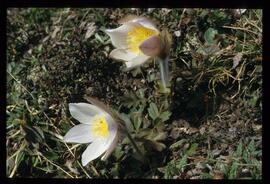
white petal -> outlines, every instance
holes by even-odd
[[[118,137],[117,135],[118,129],[118,125],[115,121],[111,116],[107,115],[106,118],[109,128],[109,136],[107,140],[107,143],[109,147],[108,148],[104,155],[102,156],[101,160],[103,160],[103,161],[107,159],[110,155],[116,146],[118,141]]]
[[[128,16],[120,20],[119,21],[120,24],[134,23],[138,23],[145,27],[155,30],[158,32],[159,32],[157,28],[156,27],[154,22],[147,18],[138,16],[137,16],[132,15]]]
[[[138,18],[123,24],[123,25],[115,29],[108,29],[104,31],[110,36],[113,45],[117,48],[122,49],[126,49],[128,48],[127,39],[128,32],[132,31],[134,28],[143,26],[154,30],[158,32],[159,32],[151,22],[151,21],[148,20],[144,18]]]
[[[104,111],[97,107],[93,105],[86,103],[70,103],[69,106],[69,110],[72,116],[80,122],[86,124],[91,124],[92,120],[92,117],[98,114],[104,113]]]
[[[108,125],[109,131],[109,135],[107,139],[97,139],[87,147],[87,149],[83,152],[82,157],[82,165],[84,166],[91,161],[95,159],[101,155],[107,150],[110,149],[113,142],[114,141],[117,134],[117,129],[118,127],[116,123],[113,118],[109,115],[107,114],[105,118],[106,118]]]
[[[128,47],[127,40],[127,36],[128,32],[132,30],[133,28],[133,24],[132,23],[126,24],[125,24],[115,29],[108,29],[104,31],[110,36],[112,43],[116,48],[127,49]]]
[[[98,141],[95,141],[89,145],[85,151],[83,152],[82,157],[82,165],[84,166],[86,165],[91,161],[95,159],[101,155],[108,149],[109,145],[105,143],[105,142],[101,140],[96,140]]]
[[[110,57],[118,60],[126,61],[130,61],[136,57],[138,55],[131,53],[133,52],[130,52],[126,49],[114,49],[112,52],[111,50]]]
[[[131,22],[136,22],[140,24],[145,27],[152,29],[158,32],[159,32],[154,23],[155,22],[153,22],[150,20],[144,17],[139,18],[135,19]]]
[[[107,159],[111,154],[117,145],[118,141],[118,138],[117,133],[113,141],[105,153],[102,157],[101,160],[106,161],[104,160],[108,160]]]
[[[109,132],[110,134],[109,133],[109,138],[111,141],[112,142],[118,130],[118,125],[112,117],[111,117],[108,113],[105,117],[107,121],[108,125]]]
[[[151,57],[144,55],[140,55],[134,58],[130,61],[125,63],[127,67],[126,71],[127,70],[130,70],[143,64]]]
[[[91,125],[84,124],[80,124],[73,127],[68,131],[64,137],[64,141],[66,142],[79,143],[87,143],[92,142],[94,138],[91,135]]]

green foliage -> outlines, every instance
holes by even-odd
[[[184,153],[182,157],[181,157],[177,160],[173,160],[161,171],[164,172],[164,178],[167,179],[172,179],[174,175],[175,176],[180,175],[185,172],[187,167],[189,164],[189,162],[188,157],[194,155],[196,152],[198,145],[197,143],[193,143],[188,150]],[[176,146],[174,145],[170,147],[172,148]]]
[[[246,174],[250,175],[254,179],[261,179],[261,175],[256,174],[261,171],[261,167],[260,162],[257,161],[256,157],[260,156],[261,154],[261,150],[255,150],[254,144],[254,140],[251,140],[249,144],[246,147],[241,141],[237,147],[236,151],[232,154],[232,160],[231,164],[227,167],[223,166],[225,171],[224,172],[228,179],[234,179],[239,178],[243,169],[247,170],[249,172]]]
[[[215,40],[215,36],[218,34],[217,30],[216,30],[212,28],[208,28],[205,32],[204,34],[204,38],[207,44],[212,45],[210,44],[215,44],[218,42]]]
[[[234,10],[204,9],[141,9],[67,8],[56,9],[48,8],[8,8],[7,13],[7,64],[6,73],[7,77],[6,138],[7,164],[6,177],[105,178],[144,178],[215,179],[219,178],[236,179],[243,178],[262,179],[261,160],[262,155],[261,140],[262,84],[262,10],[250,9],[240,15]],[[148,17],[156,21],[159,29],[166,28],[172,34],[173,42],[169,63],[171,88],[165,90],[161,84],[158,63],[151,61],[129,72],[123,72],[125,64],[113,60],[107,56],[113,48],[108,35],[104,34],[105,29],[120,26],[116,21],[128,14],[136,14]],[[81,166],[81,154],[87,145],[64,144],[63,136],[77,122],[71,116],[68,109],[68,103],[85,102],[83,95],[94,96],[111,106],[120,116],[142,153],[144,158],[133,148],[125,133],[121,134],[118,145],[108,160],[104,162],[97,158],[85,167]]]
[[[149,116],[153,119],[151,120],[156,120],[154,119],[158,118],[159,114],[158,109],[155,103],[150,103],[148,110],[148,112]]]

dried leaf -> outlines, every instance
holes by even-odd
[[[87,27],[87,30],[85,35],[85,39],[87,39],[91,37],[94,33],[96,29],[95,23],[88,23],[86,27]]]
[[[237,67],[242,58],[243,54],[242,53],[238,53],[235,57],[234,55],[233,62],[233,69]]]
[[[60,26],[56,26],[52,34],[51,38],[53,38],[54,39],[59,31],[61,30]]]
[[[72,167],[73,163],[71,160],[67,160],[65,164],[71,172],[78,175],[79,173],[77,168],[74,168]]]

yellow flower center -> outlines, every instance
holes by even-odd
[[[136,54],[142,54],[142,53],[139,47],[143,41],[144,41],[152,36],[156,35],[159,33],[155,30],[151,29],[141,26],[136,26],[135,28],[128,32],[127,39],[128,49],[132,52]]]
[[[94,135],[94,136],[98,137],[102,137],[103,138],[107,137],[109,133],[108,128],[108,124],[106,120],[104,114],[103,116],[99,116],[94,118],[93,123],[91,129],[93,131],[91,131]]]

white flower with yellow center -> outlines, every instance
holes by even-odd
[[[169,86],[169,69],[168,64],[170,47],[171,43],[171,38],[169,34],[166,30],[161,32],[157,29],[153,22],[148,19],[144,17],[129,16],[119,21],[121,26],[115,29],[108,29],[104,31],[110,36],[112,43],[116,48],[110,53],[110,57],[119,60],[125,61],[126,66],[128,71],[129,70],[141,65],[149,60],[149,58],[154,57],[157,59],[160,64],[161,80],[165,87]]]
[[[104,31],[110,36],[112,43],[116,48],[110,53],[110,57],[120,60],[126,61],[127,69],[131,69],[142,64],[146,62],[150,57],[159,55],[160,49],[160,39],[159,35],[160,33],[156,27],[153,22],[143,17],[128,17],[120,22],[121,26],[115,29],[108,29]]]
[[[95,159],[103,154],[101,160],[106,160],[115,148],[117,144],[118,138],[117,134],[118,130],[118,125],[111,116],[111,115],[106,112],[102,109],[94,105],[86,103],[69,103],[69,110],[72,116],[73,117],[78,120],[82,124],[76,125],[70,129],[64,137],[64,142],[81,143],[91,143],[83,153],[82,156],[82,165],[84,166],[91,161]]]

